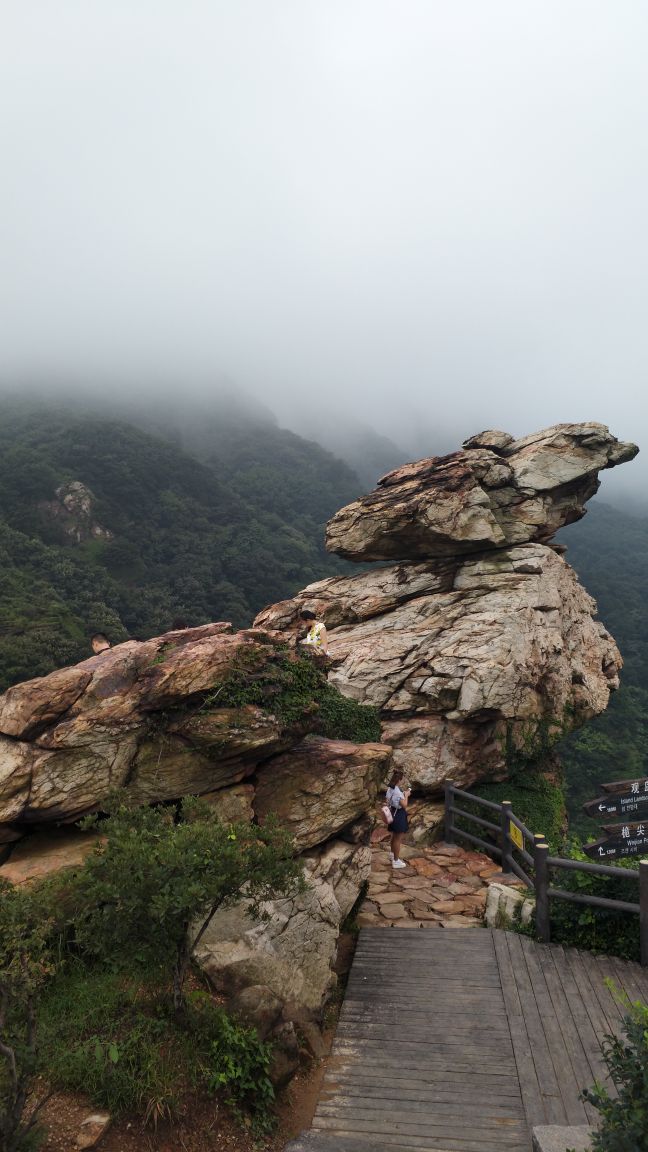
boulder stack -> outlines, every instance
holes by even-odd
[[[485,778],[502,778],[507,774],[506,750],[512,743],[527,747],[548,732],[569,731],[605,709],[623,663],[613,639],[596,618],[596,606],[562,556],[563,548],[550,542],[557,529],[585,515],[584,504],[599,488],[598,472],[633,458],[639,449],[617,441],[603,424],[561,424],[517,441],[504,432],[486,431],[466,441],[462,451],[404,466],[382,478],[375,491],[338,512],[328,524],[326,548],[352,560],[391,562],[350,576],[333,578],[310,585],[293,599],[269,607],[256,618],[255,625],[276,630],[288,629],[305,606],[326,621],[332,665],[329,678],[345,695],[380,708],[383,736],[412,783],[429,796],[438,796],[446,779],[465,786]]]

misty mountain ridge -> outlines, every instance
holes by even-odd
[[[352,470],[318,446],[270,424],[240,421],[237,434],[232,425],[182,436],[210,461],[204,463],[176,444],[171,427],[164,436],[80,406],[12,403],[5,404],[0,429],[0,687],[41,674],[89,655],[88,638],[93,631],[105,631],[113,641],[161,634],[180,616],[189,626],[221,618],[246,626],[263,605],[296,592],[303,584],[344,570],[344,563],[324,551],[324,524],[335,511],[358,494],[359,482]],[[70,499],[69,485],[81,484],[90,504],[88,524],[74,526],[62,502]]]
[[[247,397],[218,395],[196,402],[170,397],[153,406],[143,401],[105,400],[100,404],[9,397],[0,405],[0,685],[35,676],[88,655],[87,635],[96,630],[106,631],[113,641],[162,633],[180,616],[190,625],[227,618],[237,626],[247,625],[262,606],[289,596],[310,582],[345,570],[345,563],[324,552],[324,524],[338,509],[372,487],[379,475],[409,459],[392,441],[356,424],[338,430],[331,418],[315,422],[309,440],[280,426],[271,411]],[[570,547],[569,558],[600,603],[602,617],[620,643],[629,669],[640,660],[641,624],[625,637],[626,596],[619,597],[619,553],[612,542],[621,538],[627,576],[637,568],[636,579],[628,589],[634,619],[641,617],[643,593],[639,573],[648,548],[648,520],[612,511],[597,498],[584,521],[560,533]],[[77,481],[90,492],[92,532],[69,535],[71,522],[56,493]],[[315,432],[337,448],[337,457],[316,442]]]

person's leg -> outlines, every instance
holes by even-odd
[[[392,833],[391,848],[394,862],[399,859],[402,839],[402,833]]]

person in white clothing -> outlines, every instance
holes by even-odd
[[[390,855],[393,869],[401,869],[406,867],[405,862],[400,859],[400,854],[402,839],[408,828],[407,808],[411,789],[407,787],[404,791],[400,786],[403,780],[404,774],[403,769],[394,769],[386,793],[386,802],[392,811],[393,820],[390,826],[391,834],[391,848]]]

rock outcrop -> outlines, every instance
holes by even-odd
[[[598,490],[598,472],[634,458],[638,450],[635,445],[619,443],[601,423],[561,424],[519,440],[499,431],[487,431],[466,440],[462,451],[409,464],[382,477],[375,491],[341,510],[330,521],[327,530],[327,549],[353,560],[424,559],[446,555],[454,556],[535,541],[546,543],[561,526],[582,518],[585,502]]]
[[[61,868],[79,866],[97,839],[72,827],[81,816],[101,810],[112,790],[121,788],[138,803],[172,801],[186,795],[202,794],[224,821],[265,819],[273,811],[292,834],[311,886],[294,901],[278,901],[267,925],[251,925],[243,903],[217,917],[200,944],[200,959],[219,987],[235,990],[250,982],[271,988],[283,1001],[317,1013],[336,978],[332,968],[341,922],[357,898],[370,869],[370,817],[378,786],[388,773],[391,750],[383,744],[358,744],[311,735],[318,709],[305,695],[301,716],[293,696],[288,720],[273,702],[272,684],[285,684],[287,670],[297,667],[280,634],[254,629],[233,633],[228,624],[219,623],[170,633],[143,643],[127,642],[77,665],[11,688],[0,699],[0,864],[0,877],[16,884],[29,883]],[[262,681],[269,691],[266,704],[231,703],[245,696],[245,685]]]
[[[466,441],[462,452],[409,465],[382,478],[376,491],[337,513],[328,526],[327,547],[355,560],[399,560],[398,564],[314,583],[292,600],[269,607],[258,616],[255,625],[278,630],[290,628],[305,605],[326,621],[332,666],[328,677],[345,695],[380,708],[383,737],[415,786],[433,796],[449,778],[465,786],[483,778],[506,776],[506,743],[529,744],[544,730],[570,730],[604,710],[617,683],[622,660],[612,638],[595,618],[596,606],[550,539],[558,528],[584,515],[583,504],[598,488],[597,472],[634,457],[637,447],[617,442],[604,425],[561,425],[517,441],[503,432],[485,432]]]
[[[50,518],[58,522],[65,536],[79,544],[90,539],[112,539],[112,533],[97,522],[94,515],[95,497],[85,484],[79,481],[72,481],[57,488],[55,492],[55,500],[42,502],[39,507]]]

